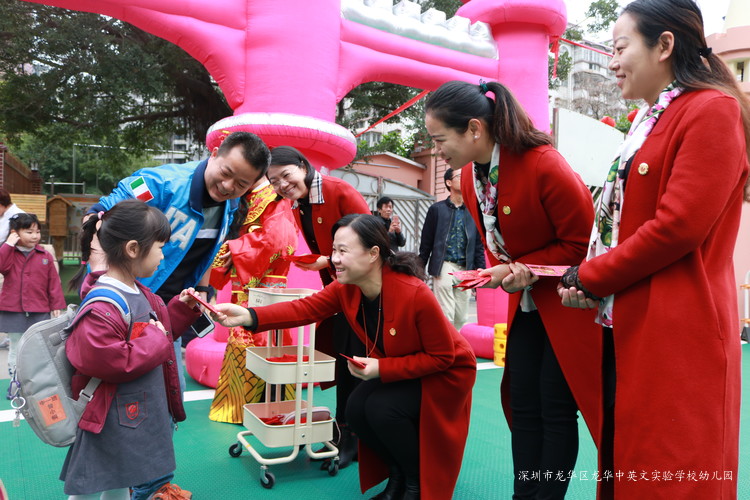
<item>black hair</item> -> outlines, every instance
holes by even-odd
[[[509,150],[519,154],[537,146],[553,144],[551,137],[535,128],[526,112],[507,87],[497,82],[487,82],[480,85],[468,83],[464,81],[451,81],[442,85],[430,95],[425,106],[425,112],[430,114],[448,127],[460,133],[467,132],[470,119],[479,119],[486,125],[496,143]],[[484,94],[488,91],[494,93],[494,100]]]
[[[304,169],[306,173],[304,181],[305,185],[309,189],[315,176],[316,171],[311,165],[308,159],[299,151],[293,147],[289,146],[279,146],[271,149],[271,156],[270,165],[275,166],[296,165],[300,168]]]
[[[25,213],[21,213],[15,214],[9,219],[9,229],[15,231],[31,228],[33,225],[37,225],[41,230],[41,225],[36,215],[31,213]]]
[[[159,210],[136,199],[127,199],[118,203],[109,210],[100,215],[94,214],[83,223],[80,235],[81,241],[82,265],[77,274],[69,281],[69,290],[78,289],[86,273],[86,265],[91,253],[91,243],[95,234],[98,236],[99,242],[109,267],[119,267],[131,273],[132,261],[125,252],[125,246],[128,241],[135,240],[138,244],[138,258],[145,256],[150,250],[155,242],[167,242],[171,234],[171,228],[165,215]],[[102,223],[97,231],[96,227],[100,219]]]
[[[350,227],[357,235],[364,248],[369,249],[377,246],[380,250],[380,257],[382,264],[390,266],[395,271],[416,277],[426,282],[427,278],[424,268],[417,254],[410,252],[393,252],[390,247],[390,240],[385,226],[380,217],[370,214],[348,214],[337,221],[332,228],[331,234],[334,238],[336,233],[341,227]]]
[[[383,196],[377,200],[376,204],[376,208],[379,209],[384,205],[389,203],[393,204],[393,199],[387,196]]]
[[[672,70],[678,85],[684,87],[686,91],[704,89],[715,89],[734,97],[740,105],[747,147],[748,158],[750,158],[750,99],[743,93],[731,71],[719,56],[711,51],[707,51],[702,14],[697,4],[692,0],[635,0],[626,6],[621,14],[630,14],[635,21],[637,31],[642,35],[647,46],[653,48],[659,43],[660,37],[666,30],[674,34],[674,46],[671,57]]]
[[[248,132],[234,132],[227,136],[220,145],[217,152],[217,156],[225,156],[237,146],[242,146],[242,156],[248,164],[258,170],[259,174],[256,181],[266,174],[270,163],[270,151],[264,142],[255,134]]]
[[[444,173],[444,182],[446,189],[449,189],[447,182],[448,181],[453,179],[453,170],[451,167],[447,167]]]
[[[8,207],[12,204],[10,194],[6,189],[2,188],[0,188],[0,205]]]

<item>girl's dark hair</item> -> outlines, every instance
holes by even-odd
[[[36,215],[31,213],[19,213],[12,216],[9,220],[9,229],[16,231],[29,228],[36,224],[41,230],[41,225]]]
[[[332,229],[332,238],[341,227],[350,227],[358,236],[360,241],[364,248],[368,249],[379,246],[381,262],[388,265],[395,271],[416,277],[426,282],[427,278],[424,268],[417,254],[410,252],[391,252],[390,241],[385,225],[380,217],[369,214],[348,214],[335,223]]]
[[[553,144],[550,136],[535,128],[526,112],[507,87],[497,82],[487,82],[480,85],[472,84],[462,81],[451,81],[442,85],[430,95],[426,103],[425,111],[459,133],[465,133],[468,128],[470,120],[475,118],[484,122],[496,142],[504,148],[519,154],[537,146]],[[486,95],[487,91],[494,93],[494,100]]]
[[[138,243],[139,249],[138,259],[147,254],[155,242],[167,242],[171,234],[171,228],[165,215],[159,210],[136,199],[127,199],[118,203],[108,211],[99,216],[95,214],[82,225],[80,236],[81,240],[82,266],[69,283],[69,290],[78,289],[86,273],[86,264],[89,259],[91,251],[91,243],[95,233],[98,237],[101,247],[107,259],[108,266],[130,270],[132,266],[132,260],[125,254],[125,244],[132,239]],[[102,223],[97,232],[96,226],[101,219]]]
[[[678,85],[688,90],[715,89],[734,97],[740,105],[747,147],[748,156],[750,159],[750,99],[743,93],[731,71],[718,55],[710,53],[703,58],[707,46],[704,34],[703,18],[699,6],[692,0],[635,0],[626,6],[621,14],[630,14],[635,20],[638,32],[642,35],[647,46],[653,48],[659,43],[660,36],[667,30],[674,35],[674,46],[671,58],[673,72]]]
[[[290,146],[279,146],[271,149],[271,157],[270,166],[281,166],[293,164],[298,166],[306,171],[304,182],[308,189],[310,188],[316,172],[307,159],[300,151]]]
[[[225,241],[238,238],[242,227],[249,211],[249,205],[247,199],[247,195],[252,191],[252,187],[247,193],[238,199],[238,207],[234,214],[234,217],[228,231]]]

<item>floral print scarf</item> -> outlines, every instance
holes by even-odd
[[[618,245],[620,219],[624,200],[624,189],[627,163],[641,147],[663,113],[670,103],[685,90],[672,82],[660,94],[654,106],[650,107],[646,106],[641,109],[634,120],[625,140],[619,148],[609,170],[596,210],[595,219],[590,241],[587,260],[606,253]],[[607,327],[613,327],[613,312],[614,294],[600,300],[597,323]]]

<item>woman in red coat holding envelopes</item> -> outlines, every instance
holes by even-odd
[[[251,309],[229,304],[216,305],[223,312],[215,318],[226,326],[244,325],[255,330],[286,328],[311,323],[341,311],[357,336],[366,346],[366,356],[353,358],[366,366],[359,368],[349,361],[349,371],[362,381],[353,392],[347,406],[347,421],[360,439],[360,483],[363,492],[388,477],[388,485],[375,499],[419,499],[447,500],[451,498],[458,477],[469,427],[472,388],[476,377],[476,359],[469,344],[446,319],[431,291],[422,280],[424,272],[415,254],[391,253],[389,238],[382,221],[371,215],[351,215],[343,218],[333,227],[333,261],[338,279],[316,294],[300,300]]]
[[[599,402],[601,371],[580,361],[598,356],[601,334],[591,326],[593,314],[562,307],[556,291],[557,280],[550,277],[536,278],[524,264],[549,265],[574,265],[584,255],[593,217],[591,193],[553,147],[549,136],[534,128],[527,114],[506,87],[494,81],[477,85],[456,81],[444,84],[432,94],[426,105],[425,125],[440,154],[452,168],[463,168],[461,185],[464,202],[482,236],[492,267],[479,273],[493,276],[488,286],[501,287],[509,293],[507,361],[502,384],[503,405],[511,428],[514,471],[514,498],[563,498],[576,463],[578,448],[577,411],[579,407],[594,437],[598,434],[601,409]]]
[[[750,136],[750,105],[724,62],[707,47],[700,10],[692,0],[639,0],[628,5],[614,26],[614,56],[610,64],[625,99],[643,99],[648,104],[639,112],[611,167],[598,210],[586,261],[564,276],[560,292],[566,305],[595,309],[605,337],[605,422],[600,451],[601,469],[614,471],[614,480],[602,485],[600,498],[699,499],[737,499],[741,367],[737,292],[732,260],[748,167],[747,141]],[[639,471],[635,482],[617,474],[622,471]]]

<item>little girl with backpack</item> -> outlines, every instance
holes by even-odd
[[[39,245],[41,237],[40,224],[36,215],[27,213],[20,213],[12,216],[9,222],[10,232],[5,243],[0,243],[0,271],[4,276],[4,282],[0,298],[0,331],[9,332],[10,348],[8,359],[8,368],[11,379],[15,369],[16,349],[21,336],[29,327],[38,322],[60,314],[66,307],[59,275],[52,255]],[[10,399],[11,391],[7,392]]]
[[[103,301],[91,302],[84,306],[66,343],[66,355],[76,370],[71,383],[73,393],[78,394],[92,377],[101,379],[79,422],[75,441],[68,451],[60,477],[65,483],[64,490],[71,500],[87,499],[128,500],[130,487],[173,472],[176,467],[172,438],[172,424],[185,419],[175,362],[174,337],[187,329],[200,314],[200,310],[185,290],[166,306],[162,300],[138,282],[136,278],[152,276],[163,257],[161,249],[170,236],[170,226],[162,212],[135,199],[120,202],[107,212],[92,216],[83,224],[81,237],[83,253],[90,251],[92,237],[96,234],[108,264],[107,271],[87,274],[80,289],[82,299],[94,286],[114,289],[125,298],[131,315],[130,325],[115,304]]]

